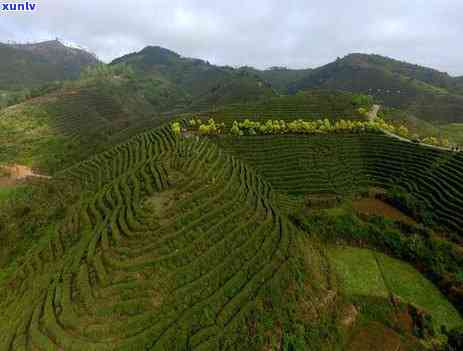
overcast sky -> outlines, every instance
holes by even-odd
[[[29,14],[0,12],[0,41],[34,41],[58,37],[82,45],[99,56],[103,61],[109,61],[124,54],[139,50],[148,45],[159,45],[175,51],[184,56],[201,58],[216,64],[237,66],[250,65],[262,68],[278,65],[294,68],[317,67],[352,52],[374,53],[433,67],[454,75],[463,75],[463,0],[361,0],[248,0],[244,1],[202,0],[125,0],[37,0],[37,10]],[[9,2],[18,0],[0,0],[0,4]]]

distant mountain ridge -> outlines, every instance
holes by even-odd
[[[92,54],[81,49],[66,46],[57,40],[53,40],[43,42],[28,44],[10,44],[0,43],[0,55],[2,64],[0,67],[0,89],[10,89],[35,87],[48,82],[59,80],[75,79],[79,77],[81,70],[87,66],[98,64],[100,61]]]
[[[238,102],[254,101],[258,99],[277,95],[269,83],[263,80],[258,74],[225,66],[215,66],[206,61],[199,59],[184,57],[170,50],[157,46],[148,46],[140,51],[123,56],[111,62],[111,65],[124,64],[131,66],[140,81],[155,81],[161,84],[169,85],[177,91],[178,96],[184,97],[190,106],[197,107]]]
[[[180,109],[205,110],[228,104],[253,102],[281,95],[291,95],[301,91],[314,89],[346,91],[371,95],[377,102],[386,106],[400,109],[420,119],[439,124],[463,122],[463,77],[453,77],[446,73],[437,70],[374,54],[353,53],[320,67],[312,69],[291,69],[283,67],[274,67],[262,70],[247,66],[238,68],[214,65],[205,60],[185,57],[171,50],[158,46],[148,46],[139,51],[127,54],[112,61],[109,66],[121,64],[129,66],[134,72],[133,83],[138,91],[143,91],[145,98],[156,105],[161,100],[169,103],[162,110]],[[37,86],[51,81],[77,78],[84,67],[99,63],[95,56],[83,50],[65,46],[57,40],[33,44],[0,44],[0,56],[3,64],[0,68],[0,90]]]
[[[315,69],[290,69],[283,67],[275,67],[263,70],[247,66],[236,68],[225,66],[215,66],[204,60],[184,57],[170,50],[157,46],[148,46],[139,52],[126,55],[113,61],[112,64],[124,63],[133,67],[143,78],[152,77],[171,84],[189,100],[192,106],[202,106],[251,101],[278,95],[291,94],[310,89],[339,90],[372,95],[379,103],[406,111],[421,119],[437,123],[463,122],[463,77],[453,77],[437,70],[373,54],[354,53]]]
[[[419,118],[434,122],[442,123],[463,121],[463,84],[461,78],[454,78],[449,75],[430,68],[415,65],[378,55],[356,54],[350,54],[324,66],[314,69],[297,81],[291,83],[288,87],[288,93],[294,93],[301,90],[317,88],[344,90],[354,92],[369,94],[373,96],[379,101],[388,106],[402,109],[414,114]]]

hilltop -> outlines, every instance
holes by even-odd
[[[338,90],[371,95],[379,103],[386,107],[398,109],[412,117],[436,125],[463,122],[463,78],[451,76],[444,72],[378,55],[357,53],[351,54],[320,67],[311,69],[292,69],[284,67],[273,67],[263,70],[247,66],[236,68],[225,66],[217,66],[203,59],[185,57],[171,50],[158,46],[148,46],[141,50],[125,55],[112,61],[109,66],[127,65],[133,69],[137,87],[145,90],[148,99],[157,100],[159,96],[169,101],[169,106],[163,110],[185,109],[192,110],[206,110],[229,104],[253,102],[283,95],[293,95],[300,91],[313,89]],[[98,62],[92,55],[82,50],[66,47],[58,41],[49,41],[44,43],[11,45],[0,44],[0,51],[6,62],[0,70],[0,91],[23,87],[36,87],[50,81],[76,78],[83,69]],[[4,94],[0,99],[0,103],[10,96]]]
[[[2,59],[2,64],[0,68],[0,90],[9,90],[28,87],[36,87],[42,84],[53,81],[72,79],[78,78],[83,68],[99,63],[99,60],[92,54],[80,49],[68,47],[57,40],[53,40],[30,44],[10,44],[0,43],[0,56]]]
[[[313,70],[304,77],[289,85],[288,91],[293,93],[303,89],[319,88],[344,90],[368,94],[373,96],[387,106],[399,108],[422,119],[437,123],[463,122],[463,97],[461,87],[461,78],[454,78],[447,74],[436,70],[408,63],[377,55],[355,54],[350,54],[331,63]]]
[[[250,101],[276,95],[271,86],[260,78],[257,74],[228,67],[215,66],[206,61],[199,59],[184,57],[170,50],[156,46],[149,46],[138,52],[126,55],[113,61],[110,65],[125,64],[133,68],[139,79],[143,81],[154,80],[170,84],[176,91],[177,95],[184,95],[191,104],[197,107],[206,105],[210,106],[229,103]]]
[[[461,77],[453,77],[446,73],[433,69],[381,56],[356,53],[348,55],[324,66],[312,69],[291,69],[283,67],[272,67],[263,71],[249,66],[238,68],[213,65],[204,60],[184,57],[170,50],[161,47],[151,46],[136,53],[129,54],[115,60],[112,64],[124,63],[133,67],[140,76],[169,82],[176,88],[177,94],[184,94],[194,107],[214,106],[240,102],[253,102],[257,99],[265,99],[277,95],[294,94],[300,91],[312,89],[338,90],[371,95],[380,103],[388,107],[399,109],[421,120],[437,124],[459,123],[463,121],[463,81]]]

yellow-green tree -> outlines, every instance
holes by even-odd
[[[180,135],[181,133],[181,126],[179,122],[174,122],[172,123],[171,124],[171,128],[172,132],[176,135]]]
[[[407,137],[409,136],[409,132],[408,128],[403,125],[402,125],[397,129],[397,133],[401,136],[403,137]]]

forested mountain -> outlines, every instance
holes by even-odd
[[[436,70],[395,60],[377,55],[350,54],[331,63],[313,70],[304,77],[289,86],[289,92],[294,93],[300,90],[316,88],[335,89],[364,93],[372,95],[379,101],[386,105],[403,109],[414,114],[419,118],[438,123],[459,122],[463,121],[463,98],[461,94],[461,78],[453,78],[446,73],[442,73]]]
[[[156,46],[148,46],[139,52],[130,54],[114,60],[111,64],[126,64],[133,68],[138,79],[144,81],[150,81],[154,80],[171,84],[177,91],[178,95],[186,95],[190,103],[196,106],[202,106],[238,102],[253,101],[257,99],[275,95],[272,87],[257,74],[242,70],[237,70],[230,67],[215,66],[206,61],[199,59],[183,57],[176,53],[167,49]]]
[[[240,68],[240,70],[246,71],[254,74],[258,76],[262,79],[267,82],[278,92],[283,94],[287,93],[289,86],[293,83],[301,79],[311,72],[313,69],[292,69],[285,67],[271,67],[264,70],[260,70],[249,66],[245,66]]]
[[[382,105],[400,109],[420,119],[439,124],[463,122],[463,77],[454,77],[436,70],[381,56],[355,53],[315,69],[291,69],[283,67],[273,67],[263,70],[247,66],[236,68],[214,65],[204,60],[185,57],[168,49],[157,46],[148,46],[138,52],[131,53],[116,59],[109,65],[113,66],[123,64],[131,68],[135,74],[130,84],[140,91],[144,91],[145,98],[164,111],[177,109],[206,110],[227,104],[252,102],[286,94],[294,94],[299,91],[312,89],[339,90],[372,95]],[[51,81],[77,78],[84,67],[98,63],[94,56],[82,50],[66,47],[58,41],[49,41],[35,44],[0,44],[0,54],[4,63],[0,69],[0,90],[9,90],[27,87],[36,87]],[[6,96],[0,99],[12,99]]]
[[[84,67],[97,64],[99,61],[95,56],[83,50],[66,46],[57,40],[53,40],[31,44],[6,44],[0,43],[0,56],[2,64],[0,68],[0,90],[6,90],[35,87],[48,82],[60,80],[75,79],[79,77],[80,73]]]

